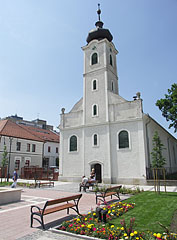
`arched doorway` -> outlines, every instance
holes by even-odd
[[[100,184],[102,181],[102,177],[101,164],[98,163],[96,164],[91,165],[91,169],[94,168],[95,170],[96,175],[96,179]]]

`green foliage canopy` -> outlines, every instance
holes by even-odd
[[[171,89],[168,89],[168,94],[165,94],[165,98],[163,99],[157,100],[156,104],[162,112],[162,114],[166,119],[167,121],[171,121],[169,128],[174,127],[175,130],[173,131],[176,132],[177,130],[177,84],[173,83],[175,84],[172,84]]]
[[[8,157],[7,156],[8,154],[6,145],[4,145],[4,150],[2,156],[1,166],[4,167],[8,164]]]

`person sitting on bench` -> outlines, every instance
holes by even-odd
[[[86,188],[85,187],[88,182],[88,178],[84,175],[82,178],[82,181],[79,185],[79,190],[81,193],[81,189],[83,186],[85,192],[86,190]]]
[[[95,169],[93,167],[91,172],[89,181],[90,183],[94,182],[95,184],[96,178]]]

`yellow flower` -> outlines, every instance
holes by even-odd
[[[77,221],[79,222],[80,220],[78,217]]]
[[[124,230],[124,227],[121,227],[121,230]]]
[[[87,218],[83,219],[86,221],[87,221]]]
[[[88,212],[88,214],[91,214],[91,212]]]
[[[114,225],[111,225],[111,228],[114,228]]]
[[[86,225],[82,224],[81,227],[84,227]]]
[[[112,210],[112,212],[115,212],[115,210]]]
[[[155,233],[152,235],[156,237],[158,235]]]
[[[161,234],[159,232],[157,235],[158,238],[161,238]]]
[[[130,236],[134,236],[134,233],[131,233]]]
[[[125,232],[124,234],[125,238],[127,235]]]
[[[135,236],[138,232],[136,231],[134,231]]]
[[[140,238],[138,237],[136,237],[137,240]]]

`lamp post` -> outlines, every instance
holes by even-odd
[[[9,182],[9,177],[10,165],[11,151],[11,149],[13,137],[9,137],[10,146],[9,150],[9,154],[8,165],[8,171],[7,178],[7,182]]]

